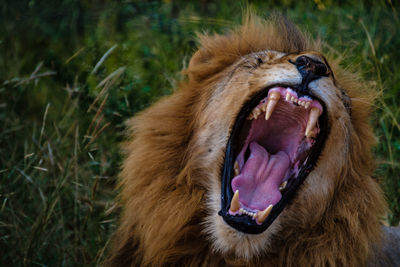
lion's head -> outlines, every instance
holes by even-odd
[[[336,62],[329,60],[321,53],[319,44],[311,40],[283,18],[264,21],[250,15],[241,27],[225,35],[200,35],[200,48],[193,56],[185,72],[188,77],[174,94],[163,99],[130,121],[131,138],[126,144],[126,156],[121,177],[122,195],[124,209],[121,225],[116,235],[115,248],[111,263],[157,265],[169,263],[192,264],[265,264],[350,265],[364,262],[370,253],[371,244],[377,241],[379,234],[379,217],[384,209],[384,202],[379,188],[371,176],[373,170],[371,153],[374,137],[367,121],[374,91],[367,87],[353,74],[342,71]]]

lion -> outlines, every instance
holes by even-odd
[[[123,210],[119,227],[114,236],[112,252],[106,264],[113,266],[363,266],[367,264],[393,264],[396,256],[382,248],[382,239],[386,238],[382,230],[381,221],[387,209],[383,194],[377,182],[372,177],[374,167],[371,149],[376,140],[368,121],[377,92],[356,74],[341,68],[337,59],[328,59],[321,51],[321,43],[313,40],[285,18],[277,15],[266,21],[249,13],[241,26],[225,34],[199,34],[199,47],[183,72],[186,76],[172,95],[165,97],[128,121],[129,135],[123,147],[126,154],[122,167],[120,185]],[[395,242],[387,250],[393,250]]]

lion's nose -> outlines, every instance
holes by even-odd
[[[309,90],[308,85],[313,81],[325,76],[329,76],[329,70],[326,64],[316,59],[314,59],[308,56],[302,55],[297,58],[294,62],[290,60],[288,61],[295,65],[298,71],[302,77],[302,81],[299,87],[299,91],[307,94]]]
[[[327,66],[323,63],[319,61],[313,59],[307,56],[302,56],[298,57],[294,63],[299,71],[302,75],[303,77],[308,75],[313,74],[317,76],[326,76],[328,71],[328,70]]]

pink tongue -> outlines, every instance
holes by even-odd
[[[274,205],[281,199],[281,194],[279,190],[279,186],[285,177],[286,173],[289,168],[290,161],[289,157],[285,152],[281,151],[273,155],[269,154],[264,147],[263,147],[256,142],[251,142],[249,146],[251,152],[239,175],[232,180],[232,186],[233,192],[239,189],[239,199],[242,205],[253,210],[263,210],[271,204]]]

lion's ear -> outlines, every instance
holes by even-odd
[[[200,80],[205,78],[211,74],[210,70],[212,60],[211,61],[212,57],[205,49],[201,48],[199,50],[195,52],[190,60],[188,67],[186,71],[187,75],[188,75],[189,81],[200,81]]]
[[[205,51],[205,50],[200,48],[199,50],[194,53],[189,63],[188,69],[190,69],[195,68],[195,67],[208,62],[210,58],[210,54]]]

